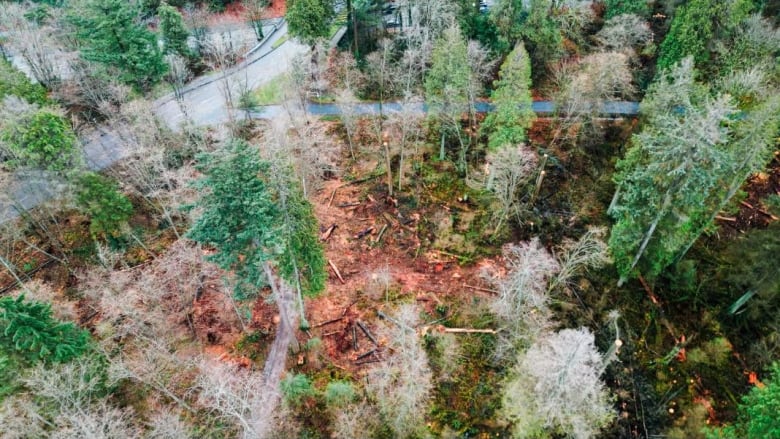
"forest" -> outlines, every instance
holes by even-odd
[[[0,0],[0,438],[263,438],[473,438],[780,439],[780,0]]]

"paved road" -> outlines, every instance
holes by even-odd
[[[184,106],[191,121],[198,126],[217,125],[229,121],[229,112],[223,97],[224,82],[222,73],[218,72],[194,80],[185,87],[182,103],[176,101],[171,94],[155,101],[156,113],[171,129],[177,130],[185,118],[182,110]],[[274,48],[274,44],[287,36],[287,24],[283,21],[258,48],[252,51],[245,61],[227,72],[226,76],[235,94],[242,86],[253,90],[288,70],[291,61],[294,57],[307,51],[307,47],[291,40],[286,41]],[[29,172],[15,175],[9,185],[8,196],[0,198],[0,224],[19,216],[17,208],[29,209],[57,195],[64,186],[56,183],[57,179],[51,175],[41,172]],[[130,155],[132,151],[128,150],[117,133],[99,129],[82,140],[84,147],[84,161],[90,170],[102,170]],[[638,114],[639,105],[635,102],[611,102],[604,105],[603,113],[607,115],[622,116]],[[258,108],[250,114],[252,118],[273,119],[285,110],[279,104]],[[341,114],[336,104],[309,104],[307,110],[312,114],[320,116]],[[356,103],[353,110],[358,114],[379,114],[379,103]],[[554,113],[554,103],[546,101],[532,103],[532,108],[537,114],[546,115]],[[383,104],[387,112],[400,111],[402,105],[391,102]],[[493,111],[490,103],[479,103],[476,109],[481,112]],[[233,110],[234,119],[240,119],[246,115],[243,111]],[[421,113],[427,111],[426,106],[421,103],[412,107]],[[339,32],[334,39],[338,39],[344,32]]]
[[[306,53],[307,47],[291,40],[285,42],[275,49],[273,47],[274,43],[283,38],[287,38],[287,25],[285,21],[279,28],[263,42],[261,47],[254,51],[247,60],[229,71],[226,76],[237,102],[240,88],[255,89],[288,70],[291,61],[296,55]],[[229,115],[223,95],[224,82],[222,73],[218,72],[198,79],[185,88],[183,104],[190,119],[197,125],[215,125],[229,121]],[[184,119],[184,115],[181,109],[182,105],[170,95],[156,101],[156,114],[170,127],[176,131]],[[240,119],[242,111],[234,111],[235,117]]]
[[[639,103],[630,101],[616,101],[605,103],[600,113],[606,116],[619,117],[637,115],[639,111]],[[311,114],[319,116],[338,116],[341,112],[338,104],[312,104],[307,104],[307,111]],[[281,105],[269,105],[258,108],[251,112],[252,118],[271,119],[284,110]],[[532,103],[531,109],[539,116],[551,115],[555,113],[555,104],[550,101],[538,101]],[[379,103],[364,103],[353,103],[352,108],[355,114],[364,115],[379,114]],[[385,102],[383,106],[383,112],[400,112],[403,104],[396,102]],[[494,110],[494,105],[485,102],[476,103],[476,110],[480,113],[486,113]],[[427,105],[423,103],[415,103],[410,106],[413,112],[424,113],[428,111]]]

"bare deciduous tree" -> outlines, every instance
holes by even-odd
[[[548,282],[560,269],[559,263],[540,243],[537,237],[526,243],[505,245],[503,253],[507,271],[505,275],[500,277],[487,272],[488,279],[498,288],[498,296],[491,305],[493,312],[500,318],[505,330],[499,333],[500,338],[496,356],[502,358],[515,351],[517,346],[530,343],[551,326],[549,304]]]
[[[246,439],[263,438],[271,432],[272,426],[273,412],[278,403],[280,396],[277,389],[269,389],[261,373],[243,369],[238,369],[233,365],[210,361],[204,361],[200,367],[200,373],[196,381],[196,385],[199,390],[199,403],[214,411],[222,418],[240,427],[241,437]]]
[[[28,8],[23,5],[12,3],[6,3],[0,12],[0,21],[11,30],[9,42],[12,49],[20,54],[26,63],[35,79],[49,90],[53,89],[59,82],[63,75],[63,70],[65,63],[65,59],[68,55],[61,50],[55,38],[56,30],[47,24],[40,24],[29,21],[25,16],[28,12]]]
[[[575,330],[567,329],[547,335],[534,343],[525,354],[521,354],[519,361],[504,391],[502,415],[513,423],[513,429],[516,437],[535,437],[545,430],[556,431],[577,439],[593,438],[601,428],[609,424],[614,417],[608,392],[599,377],[603,359],[595,347],[593,334],[585,328]]]
[[[523,192],[533,175],[538,163],[537,154],[524,145],[512,146],[508,145],[488,153],[486,161],[488,174],[486,188],[492,192],[498,202],[499,208],[494,212],[497,223],[495,229],[499,230],[507,219],[518,216],[523,209],[524,204],[522,198]]]
[[[562,255],[559,259],[560,270],[557,275],[550,284],[550,292],[557,287],[570,287],[574,277],[584,274],[587,270],[601,267],[611,262],[608,252],[608,245],[603,241],[608,231],[603,227],[591,227],[586,232],[579,240],[575,241],[568,240],[564,243]]]
[[[556,99],[562,117],[554,136],[572,141],[579,139],[587,139],[592,142],[599,140],[602,131],[597,119],[602,114],[605,102],[627,99],[633,96],[635,91],[628,55],[618,52],[600,52],[589,55],[575,63],[563,63],[556,71],[556,80],[560,87],[560,92]]]
[[[653,41],[653,34],[647,22],[639,16],[632,14],[623,14],[612,18],[607,21],[604,26],[595,37],[598,43],[607,51],[629,52],[631,55],[635,49],[647,45]]]
[[[397,324],[390,323],[381,331],[393,352],[382,364],[368,371],[366,388],[375,398],[382,418],[393,431],[396,437],[403,438],[412,436],[424,429],[424,417],[432,388],[432,375],[426,355],[417,333],[412,328],[418,324],[418,308],[413,305],[404,305],[399,308],[394,318]]]

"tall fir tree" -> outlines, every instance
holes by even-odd
[[[708,86],[696,82],[692,58],[688,57],[661,76],[650,88],[640,108],[646,120],[641,132],[633,136],[625,158],[618,162],[615,178],[617,189],[609,210],[615,221],[609,243],[621,278],[620,283],[635,275],[637,266],[640,272],[653,277],[667,267],[690,240],[707,214],[707,201],[711,193],[718,189],[728,163],[733,159],[728,147],[730,136],[729,125],[733,122],[737,109],[729,95],[711,96]]]
[[[530,126],[535,117],[532,107],[532,99],[530,91],[531,85],[531,68],[529,56],[521,41],[507,57],[500,69],[499,78],[495,83],[496,88],[491,97],[496,110],[487,115],[484,126],[488,134],[488,144],[491,149],[495,150],[505,145],[516,146],[526,141],[526,131]]]
[[[316,220],[310,205],[291,181],[287,180],[282,193],[270,174],[271,165],[261,159],[257,148],[242,141],[234,140],[225,152],[202,156],[199,168],[206,176],[196,184],[204,193],[197,205],[203,211],[188,233],[189,238],[216,248],[216,253],[208,257],[223,269],[235,271],[237,281],[236,296],[241,299],[255,296],[259,288],[268,282],[264,267],[268,262],[276,262],[282,277],[293,286],[300,282],[304,294],[310,295],[318,293],[324,288],[324,259],[316,231]]]
[[[102,64],[119,72],[119,79],[127,84],[131,84],[141,89],[147,89],[158,82],[165,75],[166,67],[161,50],[159,49],[156,36],[140,22],[140,11],[137,3],[123,0],[79,0],[72,3],[68,16],[69,20],[76,28],[76,36],[81,46],[81,54],[85,59]]]
[[[335,15],[333,4],[330,0],[294,0],[287,3],[287,9],[286,18],[290,35],[297,38],[305,44],[314,45],[317,39],[330,37],[330,25]]]
[[[192,57],[192,53],[187,43],[189,32],[184,23],[182,16],[176,8],[163,1],[158,8],[157,12],[159,19],[159,25],[165,46],[165,51],[169,53],[176,53],[186,58]]]
[[[429,114],[440,121],[440,150],[439,159],[443,160],[446,156],[445,143],[448,136],[455,133],[462,148],[463,140],[460,130],[460,118],[468,109],[468,94],[470,75],[467,44],[456,24],[444,31],[443,35],[435,45],[431,60],[432,65],[425,78],[425,94],[429,107]]]

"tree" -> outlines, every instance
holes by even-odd
[[[264,38],[263,27],[263,18],[265,15],[268,4],[268,0],[248,0],[244,2],[246,18],[247,21],[253,30],[258,41],[260,41]]]
[[[470,72],[467,43],[463,38],[457,25],[453,25],[446,30],[441,38],[437,41],[433,51],[431,67],[426,76],[425,83],[426,98],[428,102],[430,115],[438,119],[440,126],[440,148],[439,159],[444,160],[446,156],[445,143],[449,134],[456,134],[460,147],[465,149],[464,140],[461,135],[460,118],[468,109],[468,95],[470,76]]]
[[[62,322],[53,318],[50,305],[38,302],[25,300],[24,294],[16,298],[10,297],[0,297],[0,332],[2,336],[0,340],[0,355],[7,358],[15,358],[28,365],[40,362],[51,362],[60,363],[67,362],[86,353],[90,347],[90,334],[71,323]]]
[[[566,329],[548,335],[535,342],[525,353],[521,354],[504,391],[502,415],[512,423],[515,437],[547,437],[555,434],[578,439],[587,439],[596,436],[599,430],[609,424],[615,417],[607,390],[599,377],[603,360],[595,346],[593,334],[586,328]]]
[[[500,334],[497,356],[500,358],[516,351],[517,347],[530,344],[549,328],[551,319],[549,306],[550,294],[548,286],[550,281],[560,269],[558,261],[539,242],[538,238],[534,238],[529,242],[506,246],[503,250],[507,270],[506,275],[500,277],[489,273],[489,281],[494,284],[498,292],[498,296],[491,304],[492,311],[500,320],[505,329]]]
[[[524,9],[522,0],[498,0],[490,9],[489,13],[491,21],[493,22],[500,36],[507,45],[511,47],[513,46],[517,47],[517,43],[522,35],[522,20]]]
[[[300,40],[305,44],[313,46],[316,40],[320,38],[326,38],[330,36],[330,24],[334,17],[333,3],[329,0],[294,0],[288,3],[286,17],[289,33]]]
[[[604,26],[596,35],[596,39],[603,48],[607,51],[629,52],[633,55],[637,47],[641,47],[651,43],[653,39],[653,34],[647,21],[637,15],[631,14],[623,14],[611,18],[605,22]]]
[[[119,191],[116,183],[107,178],[95,173],[87,172],[78,178],[76,201],[80,208],[84,210],[90,218],[90,231],[93,237],[119,237],[122,226],[128,221],[132,214],[133,208],[129,199]]]
[[[733,425],[717,428],[708,428],[706,434],[709,439],[727,439],[746,438],[751,439],[780,437],[780,421],[777,417],[777,413],[780,412],[780,363],[775,363],[771,366],[768,379],[761,385],[753,387],[748,394],[744,396],[737,408],[737,418]]]
[[[493,193],[498,203],[498,207],[495,211],[496,226],[494,230],[499,231],[508,219],[519,216],[524,204],[522,200],[524,190],[537,168],[538,161],[537,154],[523,144],[513,145],[507,144],[489,152],[486,158],[488,169],[487,189]]]
[[[64,61],[60,55],[62,53],[55,39],[55,29],[45,23],[45,20],[35,21],[29,15],[32,11],[20,5],[6,3],[1,14],[5,25],[11,29],[9,42],[14,51],[20,54],[26,63],[35,79],[42,85],[50,90],[58,84],[62,75],[62,65]]]
[[[236,295],[240,298],[254,297],[260,287],[269,284],[276,290],[276,282],[269,263],[275,262],[284,281],[297,286],[300,294],[317,294],[324,286],[324,259],[316,231],[316,223],[310,206],[285,176],[290,174],[272,174],[275,164],[261,160],[258,148],[237,140],[231,143],[224,154],[201,155],[201,164],[197,167],[207,175],[196,186],[205,192],[198,204],[204,210],[188,232],[188,237],[204,244],[215,246],[217,251],[208,258],[224,269],[234,271],[237,280]],[[292,325],[282,308],[282,323],[292,332]]]
[[[657,64],[659,70],[668,69],[688,56],[692,56],[697,66],[701,68],[706,67],[710,59],[711,45],[720,34],[727,34],[733,32],[734,28],[748,16],[753,6],[752,0],[731,0],[727,1],[709,0],[691,0],[678,8],[673,19],[671,27],[660,47],[660,52]]]
[[[268,172],[269,164],[260,160],[259,154],[256,148],[236,139],[230,143],[222,154],[200,155],[198,168],[206,176],[196,183],[196,188],[203,193],[197,205],[203,210],[186,235],[190,238],[205,245],[215,246],[217,251],[207,258],[222,268],[234,272],[237,280],[236,295],[240,298],[256,297],[258,289],[266,283],[263,265],[274,259],[279,249],[283,248],[283,238],[279,232],[279,219],[272,192],[263,176]]]
[[[187,43],[189,32],[186,27],[182,16],[177,9],[165,2],[162,2],[157,10],[159,21],[159,25],[165,46],[166,53],[176,53],[183,57],[188,58],[193,56]]]
[[[647,0],[606,0],[605,3],[606,7],[605,18],[609,20],[615,17],[625,14],[633,14],[642,17],[648,16],[650,12]]]
[[[82,47],[81,52],[84,59],[97,62],[108,68],[118,70],[121,82],[132,84],[141,89],[146,89],[157,83],[164,75],[166,67],[155,36],[139,22],[139,9],[137,3],[120,0],[79,0],[71,3],[68,19],[75,27],[75,35]]]
[[[59,173],[65,173],[72,170],[78,159],[78,153],[77,149],[78,141],[69,122],[58,112],[46,108],[23,115],[17,120],[10,124],[1,124],[0,139],[5,145],[12,158],[10,164],[15,167],[43,169]]]
[[[551,0],[532,0],[530,6],[528,17],[523,24],[522,36],[532,61],[532,74],[538,78],[547,71],[548,63],[554,63],[563,56],[563,39],[561,35],[560,27],[553,18],[551,13],[553,6]]]
[[[531,69],[529,57],[521,41],[509,54],[502,65],[499,74],[499,79],[494,83],[495,89],[491,95],[493,104],[496,108],[486,117],[483,127],[488,134],[488,144],[491,149],[496,150],[500,147],[507,146],[514,147],[526,141],[526,130],[530,127],[535,115],[531,107],[532,101],[530,92],[531,84]]]
[[[652,277],[669,265],[688,242],[692,233],[706,216],[708,197],[718,186],[730,161],[735,159],[728,152],[729,128],[737,110],[729,95],[711,97],[708,88],[694,81],[693,58],[688,57],[661,76],[650,88],[640,108],[647,120],[641,132],[633,136],[625,158],[618,162],[615,180],[618,188],[608,211],[616,221],[612,229],[609,244],[621,277],[620,284],[637,273],[633,271],[641,261],[640,271]]]
[[[606,102],[630,98],[635,93],[628,55],[620,52],[599,52],[588,55],[574,63],[563,63],[556,72],[556,80],[561,87],[556,97],[558,110],[562,115],[555,138],[561,136],[574,140],[583,139],[594,143],[601,139],[602,129],[598,122]]]
[[[371,369],[367,375],[367,391],[376,398],[379,413],[384,421],[398,438],[417,437],[424,428],[426,408],[433,388],[432,374],[425,351],[422,346],[418,335],[413,329],[419,322],[419,311],[416,306],[407,304],[399,308],[394,319],[395,323],[383,328],[384,338],[389,341],[392,354],[380,365]]]
[[[33,83],[26,77],[24,73],[15,68],[10,62],[3,57],[0,57],[0,99],[3,99],[7,96],[16,96],[30,103],[35,104],[43,105],[48,103],[48,99],[46,89],[39,84]]]

